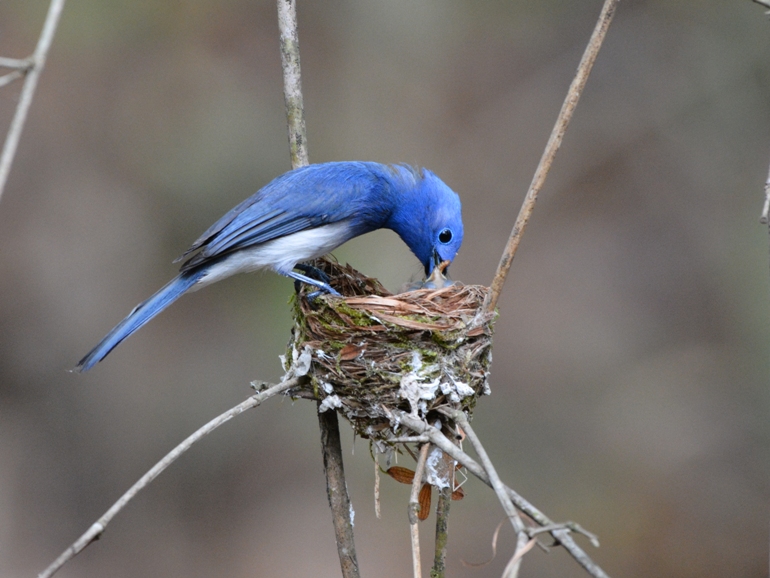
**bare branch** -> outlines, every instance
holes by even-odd
[[[306,132],[301,84],[301,76],[299,46],[295,0],[277,0],[281,58],[283,71],[285,104],[288,124],[289,140],[292,168],[308,165],[309,161],[306,140]]]
[[[470,425],[464,413],[458,410],[447,409],[441,411],[460,426],[473,446],[489,478],[491,485],[512,525],[517,537],[517,547],[513,558],[503,575],[515,578],[518,574],[523,554],[532,546],[527,547],[529,540],[524,524],[515,508],[486,451]]]
[[[492,283],[489,295],[485,301],[484,309],[489,312],[494,310],[523,233],[534,209],[538,194],[542,188],[555,156],[562,142],[565,133],[610,24],[619,0],[605,0],[601,13],[568,92],[519,213],[505,248]]]
[[[29,58],[25,59],[17,59],[4,57],[0,57],[0,67],[14,69],[26,72],[33,66],[33,59]]]
[[[761,213],[760,222],[763,224],[768,224],[768,213],[770,210],[770,169],[769,169],[767,178],[764,189],[765,197],[764,205]]]
[[[451,503],[452,487],[448,486],[438,490],[438,501],[436,511],[436,525],[435,546],[434,563],[431,572],[431,578],[445,578],[446,574],[446,556],[448,540],[448,520]]]
[[[324,466],[327,480],[327,490],[333,518],[339,558],[344,578],[357,578],[359,574],[351,516],[352,511],[345,481],[339,426],[336,413],[332,410],[318,413]],[[301,78],[299,44],[297,28],[296,0],[277,0],[278,21],[280,36],[280,47],[284,84],[284,92],[291,161],[293,169],[309,164]]]
[[[231,419],[250,409],[259,405],[270,398],[300,384],[306,378],[298,377],[281,382],[252,396],[204,425],[178,445],[144,475],[102,516],[76,541],[68,548],[47,568],[40,574],[38,578],[48,578],[56,572],[67,562],[79,553],[92,542],[100,537],[111,520],[141,491],[146,487],[163,471],[190,448],[195,443]]]
[[[15,70],[11,72],[4,75],[0,76],[0,87],[5,86],[24,76],[25,72],[20,70]]]
[[[51,0],[51,2],[38,43],[32,57],[25,62],[12,59],[3,59],[2,66],[22,70],[27,70],[27,75],[14,116],[11,122],[0,159],[0,198],[1,198],[16,151],[38,81],[40,75],[44,67],[45,62],[64,4],[64,0]]]
[[[491,483],[484,469],[472,458],[451,442],[440,430],[405,412],[395,412],[395,417],[406,427],[419,434],[428,436],[431,442],[464,466],[472,474],[491,487]],[[577,545],[570,534],[571,531],[580,531],[578,526],[571,524],[558,524],[549,532],[589,574],[594,578],[609,578],[607,574]],[[508,486],[504,486],[506,492],[517,508],[526,514],[538,524],[545,527],[554,524],[551,520],[525,499]]]
[[[425,470],[425,466],[430,446],[429,442],[422,445],[417,462],[411,488],[409,503],[408,515],[410,526],[410,530],[414,578],[421,578],[421,564],[419,538],[418,516],[421,508],[419,501],[419,497]]]
[[[326,411],[318,413],[322,448],[324,469],[327,482],[327,493],[330,507],[333,517],[333,522],[343,578],[359,578],[360,575],[354,541],[352,518],[353,513],[346,485],[343,464],[338,417],[336,411],[331,409]]]

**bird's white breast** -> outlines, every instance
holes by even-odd
[[[297,263],[315,258],[328,253],[351,238],[351,224],[345,221],[335,223],[302,231],[281,237],[253,247],[234,252],[209,268],[206,274],[193,288],[197,289],[238,273],[251,272],[268,267],[281,274],[289,273]]]

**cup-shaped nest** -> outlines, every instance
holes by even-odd
[[[336,410],[346,418],[361,437],[385,441],[391,438],[397,425],[394,409],[427,418],[429,412],[444,405],[471,412],[479,395],[489,394],[488,380],[491,356],[493,314],[483,313],[482,303],[489,289],[482,286],[457,284],[439,289],[421,289],[395,295],[391,294],[375,279],[366,277],[348,265],[343,266],[328,259],[318,259],[312,264],[329,276],[330,283],[343,297],[321,296],[308,300],[312,287],[302,286],[293,304],[295,323],[284,364],[288,376],[309,376],[308,384],[292,391],[292,395],[321,400],[319,411]]]

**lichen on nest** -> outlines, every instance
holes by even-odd
[[[320,296],[310,302],[306,296],[314,289],[302,286],[294,301],[294,328],[283,363],[288,377],[307,375],[310,379],[307,384],[290,392],[293,396],[320,399],[319,411],[336,410],[349,421],[359,436],[379,441],[388,441],[398,424],[392,411],[398,409],[426,419],[429,412],[445,405],[471,412],[479,395],[489,394],[488,380],[491,354],[493,314],[484,313],[481,307],[489,288],[473,285],[453,285],[439,289],[422,289],[396,295],[390,293],[375,279],[366,277],[348,265],[343,266],[327,258],[320,258],[311,263],[329,276],[331,285],[345,297]]]

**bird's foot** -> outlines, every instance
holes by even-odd
[[[314,279],[306,275],[294,271],[284,274],[295,280],[295,289],[299,292],[299,283],[305,283],[319,289],[309,294],[307,298],[312,301],[320,295],[325,293],[335,296],[342,296],[335,289],[331,287],[329,283],[330,279],[324,272],[314,267],[304,264],[299,264],[295,267],[307,273],[315,274],[323,280]]]

